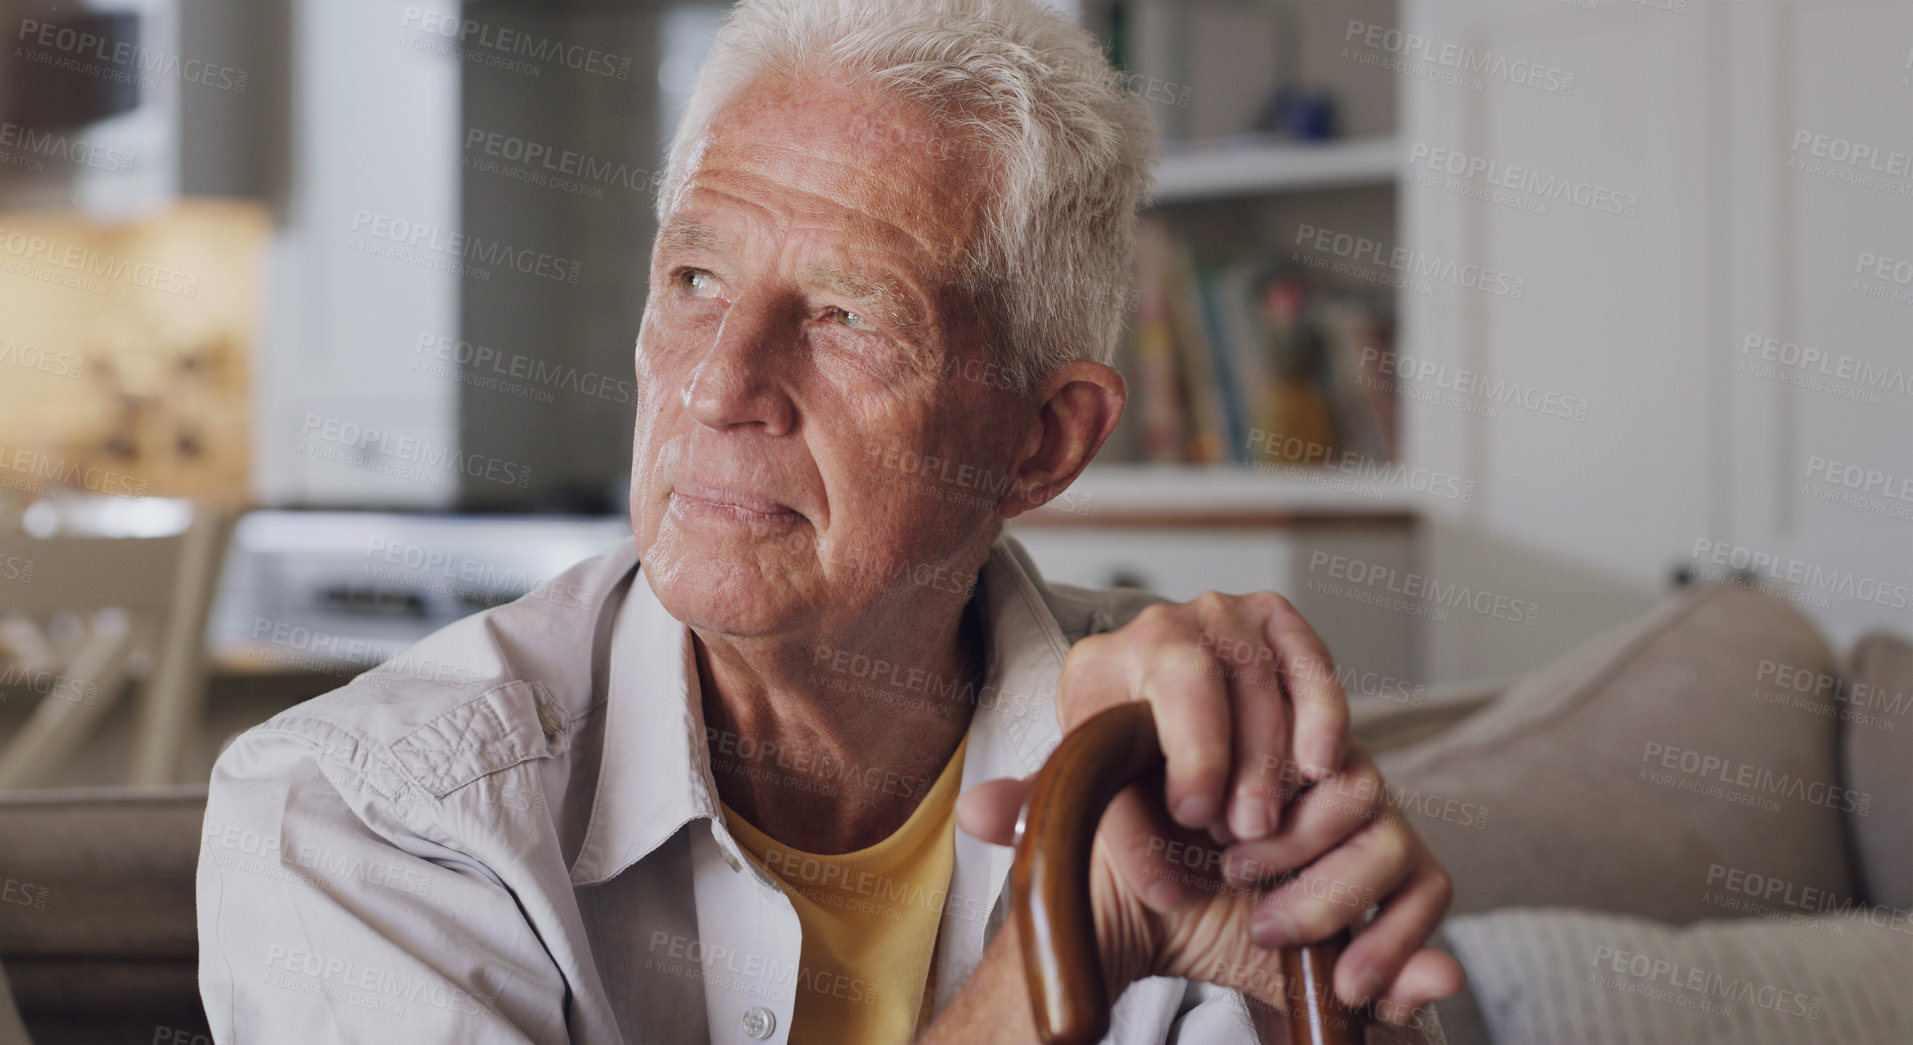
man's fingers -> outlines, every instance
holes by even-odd
[[[1370,757],[1357,746],[1351,750],[1345,770],[1315,784],[1294,800],[1277,833],[1260,841],[1240,843],[1230,848],[1226,869],[1230,880],[1240,885],[1309,864],[1379,818],[1385,810],[1385,786]]]
[[[1156,811],[1160,807],[1161,795],[1154,787],[1138,784],[1125,789],[1110,805],[1097,835],[1099,842],[1108,846],[1112,864],[1124,886],[1151,909],[1162,915],[1174,910],[1192,893],[1184,879],[1195,878],[1174,857],[1206,851],[1200,845],[1170,837],[1172,833]]]
[[[1293,706],[1294,738],[1291,747],[1307,778],[1318,779],[1339,768],[1345,751],[1349,717],[1345,694],[1335,673],[1333,661],[1324,643],[1292,604],[1277,594],[1263,596],[1269,606],[1265,627],[1266,639],[1279,656],[1281,668]]]
[[[1233,771],[1226,813],[1227,837],[1218,841],[1251,840],[1265,837],[1278,828],[1291,779],[1284,779],[1289,755],[1289,712],[1283,697],[1275,652],[1265,640],[1258,622],[1238,602],[1224,606],[1206,607],[1202,640],[1215,660],[1212,672],[1225,680],[1234,717],[1231,724]]]
[[[1456,995],[1466,987],[1466,975],[1458,960],[1448,953],[1432,948],[1420,948],[1408,960],[1394,983],[1375,1005],[1376,1015],[1395,1023],[1409,1023],[1415,1010],[1432,1001]]]
[[[1385,899],[1376,918],[1357,933],[1337,964],[1335,975],[1336,992],[1352,1004],[1359,1004],[1387,993],[1421,945],[1440,923],[1452,896],[1452,888],[1445,871],[1424,864],[1399,891]]]
[[[1232,727],[1228,688],[1224,680],[1209,670],[1211,660],[1182,647],[1157,656],[1147,668],[1141,692],[1151,705],[1166,763],[1165,806],[1175,820],[1186,827],[1205,828],[1222,816],[1222,802],[1233,750],[1230,734]]]
[[[1017,821],[1031,786],[1029,779],[1000,778],[976,785],[959,797],[956,810],[958,824],[969,834],[989,843],[1008,846],[1014,844]]]
[[[1407,877],[1413,856],[1411,835],[1396,819],[1380,820],[1361,831],[1261,899],[1251,917],[1251,936],[1262,947],[1282,947],[1324,939],[1357,921],[1368,908],[1395,891]]]

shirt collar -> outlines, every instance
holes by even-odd
[[[575,887],[607,882],[658,848],[690,820],[702,817],[721,822],[699,704],[691,700],[692,652],[689,629],[662,607],[640,568],[612,630],[603,756],[584,841],[570,871]],[[988,651],[984,677],[969,730],[962,789],[996,777],[1023,777],[1035,771],[1059,739],[1053,697],[1069,644],[1044,599],[1038,581],[1007,537],[998,539],[979,577],[976,596]],[[1009,849],[995,849],[987,877],[998,880],[1008,871]],[[726,851],[735,847],[726,830],[715,832]]]

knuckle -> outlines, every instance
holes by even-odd
[[[1309,897],[1305,897],[1287,907],[1302,940],[1309,941],[1324,939],[1339,930],[1346,921],[1337,917],[1343,912],[1330,902]],[[1328,889],[1317,890],[1326,894]]]
[[[1227,611],[1230,607],[1233,601],[1232,597],[1212,589],[1205,591],[1196,597],[1192,602],[1197,609],[1208,613],[1217,614]]]

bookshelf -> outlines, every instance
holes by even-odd
[[[1153,200],[1159,206],[1286,191],[1303,191],[1392,184],[1400,175],[1399,143],[1393,136],[1379,135],[1319,143],[1273,142],[1252,138],[1169,145],[1157,172],[1157,189]]]
[[[1137,247],[1135,294],[1117,362],[1129,384],[1129,409],[1101,455],[1060,500],[1011,524],[1049,580],[1098,587],[1129,583],[1180,600],[1208,591],[1281,591],[1321,634],[1340,665],[1398,680],[1418,678],[1419,615],[1349,577],[1405,577],[1417,568],[1428,495],[1391,463],[1400,458],[1398,396],[1364,361],[1363,347],[1391,345],[1400,295],[1311,244],[1314,229],[1394,245],[1406,150],[1396,130],[1401,75],[1343,56],[1350,21],[1399,26],[1400,0],[1082,0],[1083,23],[1102,38],[1130,84],[1150,100],[1164,150]],[[1327,131],[1284,106],[1283,92],[1333,103]]]

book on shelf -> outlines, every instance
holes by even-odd
[[[1392,309],[1385,294],[1328,287],[1270,257],[1206,253],[1158,218],[1146,217],[1138,234],[1136,303],[1122,357],[1133,379],[1129,409],[1136,420],[1122,451],[1149,462],[1317,465],[1350,452],[1378,462],[1394,459],[1397,424],[1395,389],[1383,365],[1392,349]]]

